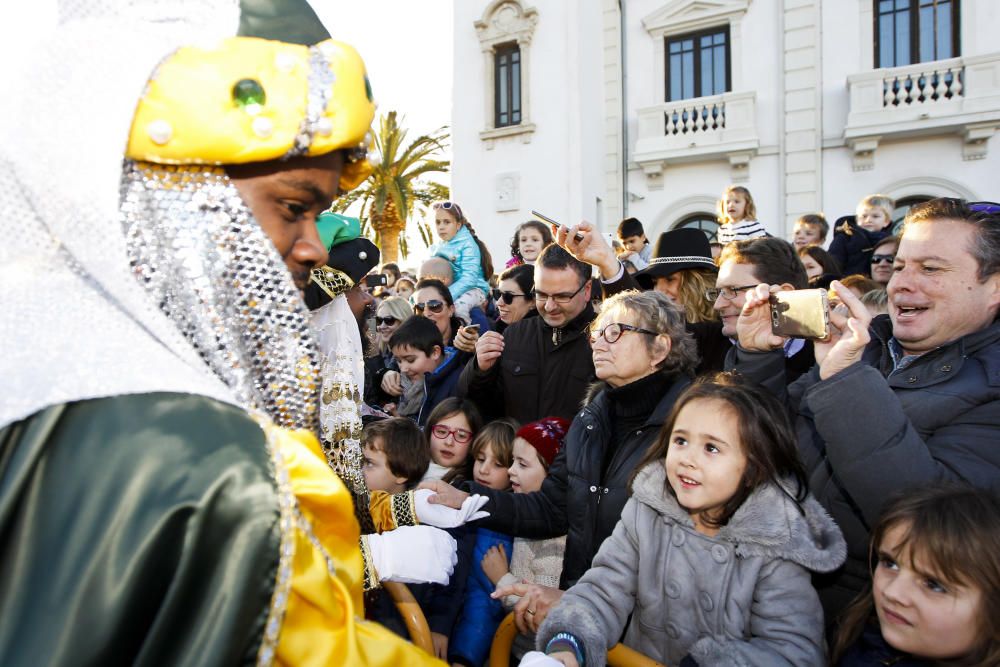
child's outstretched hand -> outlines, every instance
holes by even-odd
[[[503,576],[509,572],[509,562],[503,544],[495,545],[488,549],[481,561],[481,566],[483,571],[491,582],[496,585]]]

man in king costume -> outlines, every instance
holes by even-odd
[[[351,494],[333,473],[318,442],[319,359],[301,294],[313,270],[328,260],[314,223],[335,197],[368,177],[363,141],[375,110],[363,63],[351,47],[328,39],[308,7],[256,0],[254,15],[234,2],[138,0],[122,3],[63,1],[56,26],[38,32],[43,41],[23,54],[21,87],[6,93],[15,121],[0,129],[0,298],[3,393],[0,416],[0,665],[122,664],[397,665],[432,663],[430,656],[362,617],[363,562]],[[447,569],[452,546],[426,526],[408,528],[426,569]],[[391,539],[379,540],[374,565],[390,571]],[[277,15],[285,34],[267,32]]]

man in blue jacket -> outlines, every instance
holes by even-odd
[[[906,488],[955,479],[983,488],[1000,488],[1000,321],[1000,206],[971,205],[960,199],[941,198],[913,207],[908,214],[888,287],[889,313],[872,319],[858,298],[836,281],[833,286],[842,303],[831,313],[832,335],[828,341],[815,343],[816,367],[788,386],[781,354],[784,340],[771,334],[766,285],[759,285],[749,296],[737,324],[739,341],[734,368],[785,398],[796,416],[800,451],[810,475],[811,490],[842,528],[850,550],[848,561],[838,572],[817,582],[829,621],[864,587],[869,575],[868,538],[887,498]]]

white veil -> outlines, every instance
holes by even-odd
[[[239,17],[237,2],[160,0],[107,0],[103,3],[66,0],[60,3],[58,25],[51,30],[38,30],[39,41],[19,55],[20,79],[7,94],[11,118],[0,130],[0,367],[5,383],[0,409],[0,428],[47,406],[82,399],[154,391],[192,392],[235,404],[234,392],[221,382],[131,273],[119,212],[119,189],[123,156],[136,103],[154,66],[178,46],[235,35]]]

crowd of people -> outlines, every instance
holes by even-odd
[[[602,665],[618,642],[665,665],[1000,665],[1000,557],[1000,204],[941,198],[911,208],[899,235],[890,234],[893,201],[875,193],[830,228],[820,212],[800,218],[791,242],[770,235],[746,186],[729,186],[719,201],[719,234],[679,228],[648,240],[641,220],[623,219],[611,244],[587,221],[566,228],[532,220],[513,229],[509,258],[500,274],[470,220],[475,205],[440,200],[431,207],[437,241],[414,276],[384,263],[356,219],[330,212],[331,203],[370,175],[366,137],[376,112],[371,85],[358,53],[328,36],[307,5],[289,2],[281,19],[234,5],[137,3],[126,11],[80,1],[62,6],[58,23],[26,60],[14,125],[0,128],[0,200],[8,233],[0,266],[6,389],[0,416],[0,664],[203,664],[484,665],[501,619],[512,612],[518,632],[511,659],[525,665]],[[828,336],[811,339],[778,336],[771,325],[774,294],[812,288],[826,294]],[[432,656],[407,641],[412,626],[389,598],[389,582],[408,584],[430,628]]]
[[[839,218],[828,251],[826,217],[817,212],[798,219],[790,242],[772,236],[756,221],[756,207],[749,189],[731,186],[720,199],[720,231],[716,240],[695,229],[666,231],[652,244],[635,218],[623,220],[611,246],[588,223],[553,229],[538,220],[517,227],[505,272],[492,281],[497,286],[477,305],[487,319],[487,328],[456,324],[474,340],[458,370],[444,363],[415,375],[403,370],[412,388],[423,380],[428,397],[442,371],[461,376],[440,401],[461,403],[463,443],[477,442],[478,433],[500,427],[507,436],[557,419],[566,426],[552,457],[536,451],[531,463],[546,471],[536,488],[515,485],[513,449],[490,435],[491,453],[463,446],[456,433],[427,424],[432,471],[411,483],[436,494],[428,500],[458,508],[472,493],[490,515],[472,525],[483,542],[458,556],[470,560],[465,611],[436,644],[451,664],[480,665],[504,609],[513,608],[520,633],[513,654],[527,663],[604,664],[607,649],[619,641],[667,664],[991,664],[1000,645],[997,625],[985,622],[986,600],[1000,592],[1000,562],[966,553],[960,559],[933,519],[976,505],[963,523],[998,509],[1000,461],[991,443],[1000,434],[1000,395],[991,374],[1000,362],[1000,205],[937,199],[911,209],[899,236],[890,233],[894,202],[883,194],[862,198],[855,215]],[[780,290],[824,289],[831,305],[828,339],[785,338],[771,332],[770,296]],[[505,572],[512,540],[548,555],[543,572],[526,572],[519,582],[490,573]],[[995,539],[993,517],[959,541],[983,540],[975,554]],[[434,454],[440,434],[456,455],[446,462]],[[481,641],[479,653],[448,647],[466,644],[469,635]],[[394,345],[395,332],[379,329],[376,345]],[[436,317],[416,300],[412,317]],[[492,590],[494,607],[472,601]],[[483,467],[507,468],[491,477]]]

